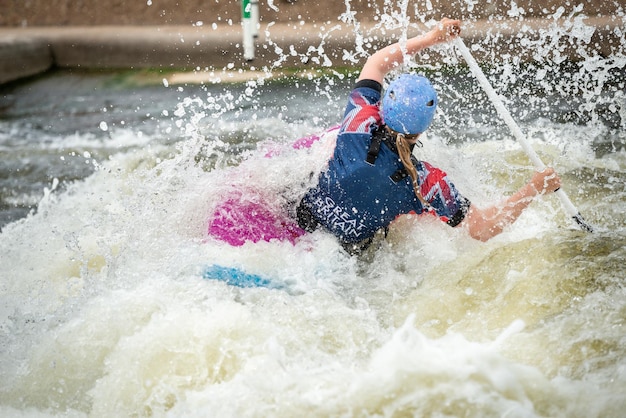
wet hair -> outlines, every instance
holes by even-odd
[[[411,158],[412,149],[407,139],[407,135],[393,131],[391,128],[387,127],[388,131],[396,137],[396,147],[401,161],[410,178],[411,178],[412,185],[415,195],[422,204],[425,209],[430,206],[426,201],[422,195],[419,187],[417,170]]]

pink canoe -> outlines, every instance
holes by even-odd
[[[262,195],[252,190],[243,190],[232,194],[223,202],[218,205],[209,217],[208,226],[208,235],[234,246],[240,246],[249,241],[254,242],[279,240],[293,243],[306,232],[297,225],[295,219],[291,219],[285,211],[270,210],[274,206],[268,203]],[[291,145],[295,149],[309,148],[326,134],[335,132],[339,127],[334,127],[319,135],[313,135],[298,139]],[[274,150],[264,155],[267,159],[278,154],[280,150]]]

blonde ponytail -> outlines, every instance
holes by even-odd
[[[418,182],[418,176],[416,168],[411,159],[411,148],[404,134],[397,133],[396,140],[396,145],[401,162],[411,178],[414,192],[416,196],[420,201],[425,209],[430,206],[421,194]]]

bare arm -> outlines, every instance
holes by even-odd
[[[560,186],[561,182],[559,177],[552,168],[546,168],[544,171],[535,173],[530,182],[525,185],[514,194],[503,202],[484,209],[471,207],[469,212],[462,224],[467,227],[471,236],[477,240],[485,241],[501,233],[505,227],[516,221],[522,213],[530,204],[538,194],[539,195],[557,190]]]
[[[403,52],[400,43],[395,43],[379,50],[369,57],[360,74],[359,79],[370,79],[382,83],[386,74],[399,65],[404,64],[404,54],[413,55],[422,50],[443,42],[449,41],[460,34],[460,29],[461,21],[444,18],[432,29],[427,33],[408,39]]]

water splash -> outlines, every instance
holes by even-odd
[[[560,164],[566,182],[581,187],[573,196],[604,230],[594,236],[582,236],[560,223],[557,207],[548,199],[537,202],[515,227],[489,244],[479,244],[440,223],[407,216],[394,225],[387,240],[369,261],[350,259],[327,234],[310,234],[302,243],[263,243],[235,248],[205,240],[206,214],[232,186],[251,185],[285,203],[305,190],[330,154],[324,144],[302,153],[287,147],[294,139],[338,122],[352,78],[331,72],[325,77],[292,79],[287,83],[261,79],[237,85],[206,86],[193,94],[187,86],[167,113],[150,111],[167,121],[167,131],[141,133],[106,120],[108,130],[97,137],[101,114],[93,124],[95,133],[47,138],[48,150],[70,145],[79,164],[94,166],[89,175],[59,191],[61,183],[51,182],[37,212],[7,226],[0,235],[0,333],[0,412],[5,415],[142,415],[297,415],[410,414],[567,416],[619,416],[624,407],[624,235],[625,157],[624,153],[623,32],[615,31],[621,46],[609,57],[593,53],[594,35],[575,9],[554,13],[555,27],[539,33],[524,29],[511,41],[532,55],[546,42],[553,46],[538,62],[520,66],[516,55],[494,54],[486,72],[545,157]],[[529,173],[529,163],[503,129],[450,48],[428,52],[442,61],[420,57],[410,67],[427,73],[438,83],[443,106],[419,156],[444,167],[477,206],[516,189]],[[349,13],[344,22],[354,27],[360,41],[346,54],[351,61],[364,58],[375,47],[376,31],[411,36],[416,21],[430,23],[429,7],[386,1],[373,31]],[[237,289],[201,278],[202,267],[216,262],[241,267],[263,277],[278,277],[295,290],[291,293],[255,288]],[[280,68],[287,53],[326,64],[323,36],[311,43],[311,50],[282,49],[273,68]],[[495,33],[474,45],[474,53],[495,51],[504,39]],[[581,60],[567,66],[563,60],[571,43]],[[529,23],[517,7],[512,12],[521,23]],[[267,152],[281,149],[268,165]],[[2,136],[13,129],[0,124]],[[601,154],[588,151],[606,145]]]

